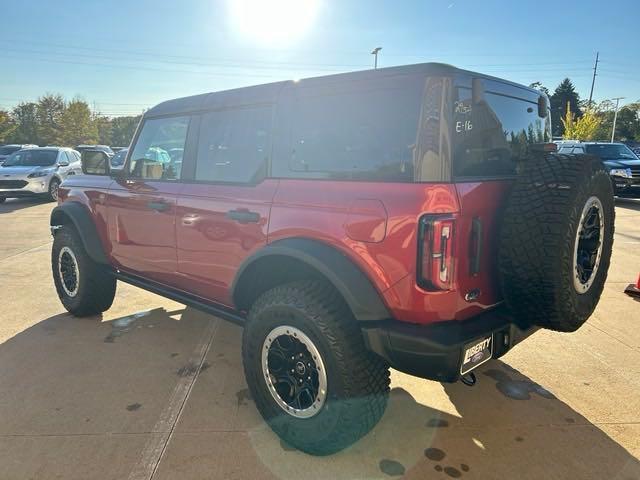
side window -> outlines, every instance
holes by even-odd
[[[146,120],[134,147],[129,164],[129,177],[151,180],[176,180],[180,179],[182,168],[182,161],[190,117],[172,117]]]
[[[64,153],[66,158],[70,165],[76,162],[76,159],[72,152],[66,151]]]
[[[414,82],[403,86],[407,88],[379,88],[366,91],[350,91],[342,93],[302,96],[294,103],[291,137],[291,153],[288,163],[288,172],[283,172],[286,177],[390,181],[412,181],[414,177],[414,155],[416,148],[422,97],[422,85]]]
[[[460,87],[455,104],[456,108],[453,125],[454,147],[454,177],[494,177],[515,175],[518,161],[524,160],[528,153],[530,144],[549,141],[547,118],[539,118],[537,111],[537,103],[494,93],[486,92],[483,99],[473,104],[471,97],[471,89]]]
[[[575,147],[572,153],[575,154],[583,154],[584,152],[584,151],[583,147]]]
[[[271,148],[271,133],[272,111],[271,107],[261,107],[211,112],[203,115],[200,128],[195,177],[197,181],[244,183],[257,183],[263,179],[266,174],[266,167]]]

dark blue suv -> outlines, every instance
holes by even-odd
[[[636,154],[628,147],[622,143],[587,142],[573,143],[563,142],[559,144],[559,153],[583,154],[584,153],[594,155],[600,158],[610,173],[616,196],[640,196],[640,160]]]

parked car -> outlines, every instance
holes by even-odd
[[[566,143],[559,147],[559,153],[587,154],[594,155],[602,160],[610,175],[614,187],[615,195],[622,196],[638,196],[640,193],[640,159],[629,147],[622,143],[596,142],[575,142],[573,143]]]
[[[246,380],[257,408],[275,432],[289,444],[311,454],[331,454],[355,442],[377,423],[387,406],[390,367],[427,379],[474,384],[474,368],[502,355],[540,327],[561,331],[576,331],[592,313],[604,288],[613,240],[614,202],[608,172],[596,157],[552,154],[549,99],[535,90],[500,79],[439,64],[422,64],[258,86],[173,100],[149,109],[144,116],[123,170],[111,173],[106,153],[84,152],[83,175],[66,180],[51,216],[53,281],[63,306],[75,316],[95,315],[111,307],[118,279],[243,325],[242,353]]]
[[[110,165],[112,169],[116,169],[121,168],[124,166],[125,159],[128,152],[128,148],[124,148],[119,150],[118,150],[110,160]]]
[[[85,150],[98,150],[103,151],[108,155],[111,157],[114,155],[114,152],[109,146],[105,145],[93,145],[83,144],[75,147],[75,150],[81,153]]]
[[[27,144],[9,144],[0,146],[0,167],[8,157],[12,154],[22,149],[33,148],[37,147],[37,145]]]
[[[57,200],[59,186],[67,177],[81,173],[80,153],[69,148],[55,147],[37,147],[17,151],[10,156],[0,168],[0,203],[4,202],[7,198],[31,196],[46,196],[53,201]]]

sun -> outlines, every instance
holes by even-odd
[[[229,12],[234,29],[243,37],[257,43],[272,45],[287,44],[307,33],[314,22],[319,8],[320,0],[228,0]]]

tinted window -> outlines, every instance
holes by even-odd
[[[56,162],[58,155],[58,150],[32,150],[28,149],[15,153],[5,164],[5,166],[23,166],[27,167],[40,166],[53,166]]]
[[[173,117],[166,118],[146,120],[134,147],[129,166],[130,175],[135,178],[173,180],[180,178],[182,167],[182,159],[190,117]],[[169,151],[175,151],[174,157],[170,155]]]
[[[637,159],[636,155],[625,145],[621,144],[595,144],[586,146],[586,152],[589,154],[595,155],[602,159],[620,159],[624,158],[629,159]]]
[[[270,151],[272,111],[270,107],[261,107],[213,112],[203,115],[200,128],[198,152],[195,179],[201,181],[255,183],[263,179],[266,173],[266,166]]]
[[[413,181],[414,175],[413,157],[417,140],[424,79],[406,84],[399,81],[393,86],[365,91],[349,91],[345,93],[302,96],[295,101],[291,126],[291,151],[288,161],[288,172],[273,173],[279,175],[299,177],[394,181]]]
[[[452,130],[454,150],[454,177],[493,177],[515,175],[518,161],[524,160],[528,153],[530,144],[549,142],[548,120],[539,117],[537,103],[487,92],[474,104],[471,98],[471,88],[457,88],[457,96],[454,100],[454,113]]]

